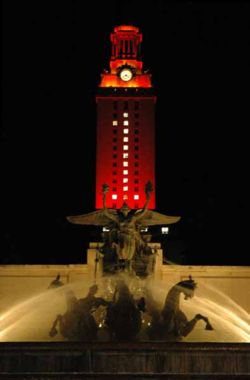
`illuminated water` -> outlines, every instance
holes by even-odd
[[[65,339],[59,334],[52,338],[49,335],[50,328],[57,315],[65,313],[66,309],[65,296],[65,289],[72,289],[78,299],[85,297],[91,284],[83,284],[79,282],[56,289],[50,289],[22,302],[14,306],[0,316],[0,341],[59,341]],[[208,318],[214,328],[213,332],[205,330],[205,326],[204,321],[199,321],[193,331],[183,340],[191,342],[250,342],[250,315],[232,300],[218,290],[206,285],[199,281],[198,286],[192,299],[186,300],[181,295],[180,304],[180,308],[190,320],[198,313],[202,314]],[[145,284],[149,287],[156,302],[161,310],[168,291],[175,283],[169,282],[164,284],[159,281],[142,280],[137,278],[129,278],[129,287],[135,298],[145,296]],[[115,277],[105,277],[98,283],[99,289],[97,296],[101,296],[108,300],[112,300],[115,284]],[[108,336],[105,331],[104,321],[105,315],[105,308],[101,306],[95,314],[95,318],[99,326],[99,332],[98,336],[99,340],[107,340]],[[151,317],[146,313],[142,313],[143,326],[150,324]],[[143,327],[138,337],[138,340],[147,340]]]

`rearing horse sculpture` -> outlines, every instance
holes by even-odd
[[[99,306],[108,306],[109,303],[101,297],[96,297],[95,295],[98,290],[98,286],[94,284],[89,289],[87,296],[81,299],[77,299],[72,291],[68,291],[64,294],[66,295],[67,311],[63,314],[59,314],[53,323],[52,327],[49,334],[53,338],[57,333],[57,326],[59,326],[59,330],[62,336],[68,340],[73,341],[91,341],[97,339],[97,335],[98,327],[95,319],[92,314]]]
[[[194,296],[194,291],[197,285],[190,275],[188,280],[181,281],[172,287],[169,291],[166,297],[164,306],[161,312],[156,309],[152,309],[150,313],[152,318],[151,322],[151,326],[147,329],[147,333],[150,339],[163,340],[180,341],[184,337],[185,337],[192,331],[199,320],[206,322],[206,330],[213,330],[213,328],[208,319],[208,318],[200,314],[196,314],[191,320],[188,320],[185,314],[180,309],[180,296],[182,292],[186,300]]]

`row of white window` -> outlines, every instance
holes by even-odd
[[[123,120],[123,124],[124,126],[128,126],[129,125],[129,121],[127,120]],[[128,140],[128,136],[124,136],[123,138],[123,142],[128,143],[129,139]],[[128,167],[128,161],[123,161],[123,167]],[[124,134],[128,134],[129,130],[128,128],[125,128],[123,131]],[[124,118],[126,118],[128,117],[128,113],[126,112],[124,112],[123,115]],[[128,178],[123,178],[123,183],[128,183]],[[123,186],[123,191],[128,191],[128,186]],[[123,148],[123,150],[128,150],[128,146],[126,145],[124,145]],[[123,157],[127,155],[128,158],[128,153],[124,153],[123,156]]]
[[[112,200],[117,200],[118,198],[117,194],[112,194]],[[134,200],[139,200],[139,196],[140,195],[136,194],[133,196]],[[124,201],[126,199],[128,199],[128,197],[129,196],[125,195],[123,197]],[[125,188],[124,186],[123,189]],[[128,190],[123,190],[126,191]]]
[[[129,125],[129,121],[128,120],[124,120],[123,122],[123,126],[128,126]],[[117,120],[113,120],[112,123],[113,126],[118,126],[118,121]]]
[[[129,134],[129,129],[124,127],[123,132],[124,135]],[[127,120],[123,120],[123,125],[125,126],[129,126],[129,121]],[[118,199],[118,195],[116,194],[112,194],[112,198],[113,200],[117,200]],[[129,141],[128,137],[126,136],[123,137],[123,142],[128,143]],[[128,159],[128,153],[127,152],[122,154],[124,159]],[[139,200],[139,196],[140,195],[136,194],[133,196],[134,200]],[[123,161],[123,167],[128,167],[128,161]],[[113,126],[117,126],[118,125],[118,121],[117,120],[113,120]],[[124,111],[123,115],[124,119],[128,117],[128,113]],[[128,150],[128,145],[123,145],[123,150],[126,151]],[[123,178],[123,184],[128,183],[128,178]],[[126,185],[124,186],[123,187],[123,191],[128,191],[128,186]],[[124,194],[123,196],[123,200],[127,200],[128,198],[127,194]],[[128,170],[123,170],[123,175],[128,175]]]
[[[123,137],[123,141],[124,143],[129,142],[128,136],[125,136]],[[123,120],[123,124],[124,126],[128,126],[129,124],[128,120]],[[124,135],[125,135],[128,134],[129,130],[128,128],[123,129],[123,130]],[[123,167],[128,167],[128,161],[123,161]],[[123,179],[123,184],[128,183],[128,178],[126,177],[124,178]],[[124,186],[123,187],[123,191],[128,191],[128,186],[126,185]],[[128,150],[128,145],[123,145],[123,150]],[[125,118],[128,117],[128,113],[123,113],[123,117]],[[124,154],[128,156],[128,153],[124,153],[123,156],[124,158]],[[125,130],[126,132],[125,134],[124,132]]]

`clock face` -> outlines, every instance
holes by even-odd
[[[120,77],[122,80],[127,82],[127,81],[131,80],[133,75],[131,70],[127,68],[123,69],[120,73]]]

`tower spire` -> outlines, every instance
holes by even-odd
[[[122,25],[114,28],[114,33],[111,33],[112,53],[111,60],[121,59],[138,60],[140,59],[140,48],[142,40],[142,33],[140,33],[138,28],[133,26],[127,25]]]
[[[141,53],[142,33],[140,33],[139,28],[131,25],[121,25],[114,28],[114,31],[110,34],[111,45],[110,70],[102,75],[100,87],[135,87],[148,88],[152,87],[151,80],[151,74],[143,72],[143,63],[141,59]],[[122,74],[123,69],[127,71]]]

